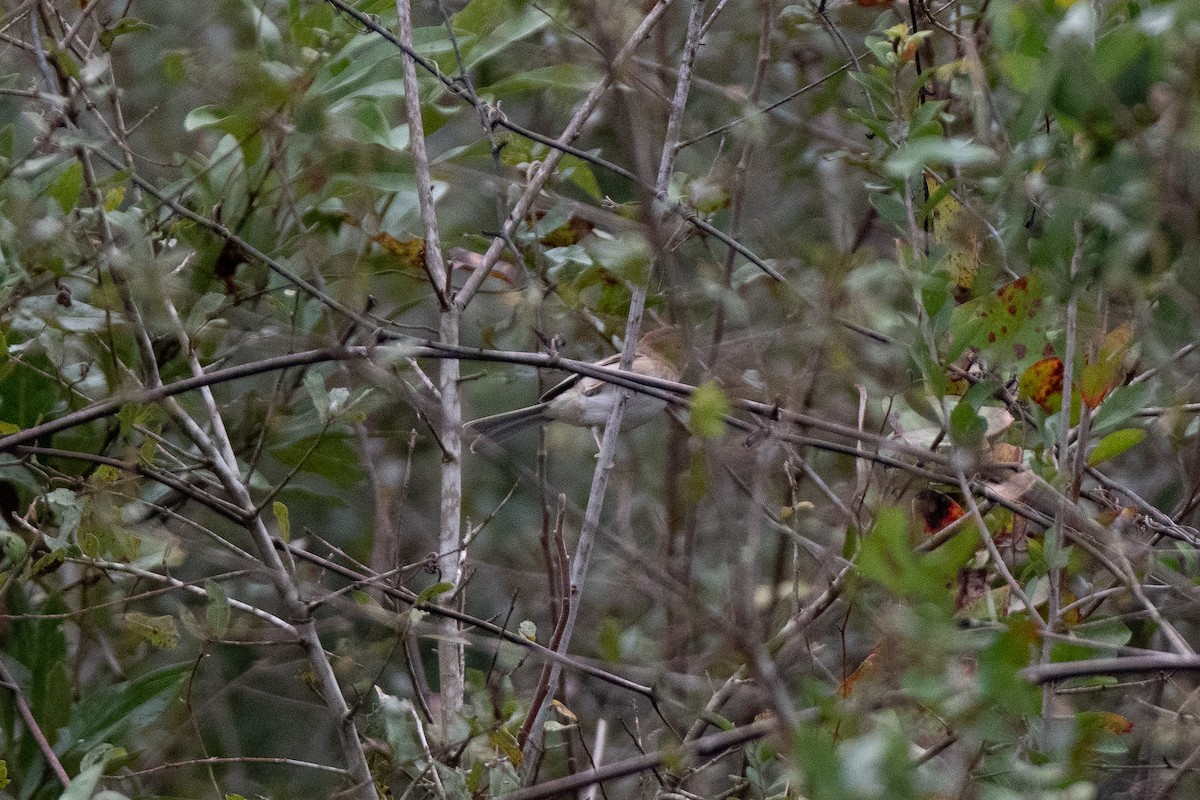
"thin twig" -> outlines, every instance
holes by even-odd
[[[70,785],[71,780],[53,748],[48,741],[37,722],[19,684],[3,659],[0,659],[0,677],[3,681],[3,687],[8,689],[12,695],[19,714],[24,722],[27,731],[36,743],[39,751],[65,790]]]

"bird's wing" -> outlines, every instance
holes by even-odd
[[[604,382],[597,379],[574,374],[547,390],[540,398],[540,402],[546,402],[561,395],[578,384],[581,384],[581,392],[586,395],[592,395],[604,386]],[[595,362],[595,366],[610,367],[615,367],[619,365],[621,354],[617,353]]]

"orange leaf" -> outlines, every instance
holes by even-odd
[[[843,679],[837,691],[838,695],[844,698],[848,697],[854,689],[855,684],[864,678],[874,674],[879,666],[879,650],[878,646],[872,650],[855,671]]]
[[[1131,731],[1134,727],[1134,723],[1123,716],[1112,712],[1101,712],[1101,729],[1117,735],[1123,735]]]
[[[1061,407],[1061,397],[1063,381],[1063,362],[1057,357],[1052,356],[1036,362],[1025,371],[1019,380],[1019,397],[1030,399],[1048,413],[1053,413]]]
[[[912,504],[914,516],[920,520],[927,535],[933,535],[962,517],[966,514],[962,506],[947,494],[932,489],[922,489],[913,497]]]

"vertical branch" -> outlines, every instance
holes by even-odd
[[[571,563],[569,595],[572,601],[562,625],[562,634],[555,650],[561,654],[568,651],[581,602],[581,596],[595,542],[629,391],[623,388],[612,410],[604,431],[574,558]],[[688,25],[686,40],[682,56],[655,187],[657,195],[665,192],[669,184],[677,151],[676,147],[692,79],[692,66],[701,41],[704,6],[703,0],[693,0]],[[647,285],[633,288],[620,369],[631,369],[646,302]],[[525,783],[533,779],[536,759],[531,757],[542,746],[542,723],[549,707],[549,694],[530,710],[531,724],[525,724],[530,734],[524,748]],[[556,661],[547,682],[550,687],[557,686],[562,666]],[[651,220],[658,222],[656,213]]]
[[[731,194],[729,235],[734,240],[740,240],[745,206],[748,171],[755,154],[756,137],[749,136],[744,143],[736,166]],[[774,15],[773,2],[766,0],[762,5],[762,18],[755,73],[749,96],[749,104],[756,108],[761,101],[762,88],[771,53],[770,49]],[[727,312],[726,302],[717,303],[709,361],[715,363],[720,344],[724,336]],[[722,285],[727,291],[731,286],[736,252],[728,248],[723,266]]]
[[[1078,300],[1075,280],[1078,274],[1082,255],[1082,221],[1075,220],[1075,244],[1069,268],[1069,292],[1066,310],[1065,351],[1063,355],[1063,368],[1059,438],[1057,452],[1058,473],[1060,478],[1068,476],[1072,463],[1069,447],[1070,440],[1074,369],[1077,333]],[[1061,606],[1061,578],[1060,555],[1062,547],[1067,498],[1065,494],[1055,514],[1055,525],[1047,531],[1045,552],[1049,590],[1046,621],[1050,632],[1056,629]],[[1045,719],[1050,716],[1056,688],[1054,681],[1043,684],[1042,714]],[[1050,663],[1052,640],[1048,637],[1043,640],[1041,663]],[[1081,413],[1086,414],[1081,403]]]
[[[438,553],[441,580],[457,585],[461,578],[464,555],[462,551],[462,411],[458,359],[443,359],[440,365],[439,384],[441,404],[441,428],[439,432],[442,451],[441,492]],[[414,62],[406,53],[402,58],[405,92],[405,107],[410,129],[410,139],[420,212],[425,231],[425,264],[438,297],[440,307],[439,334],[443,344],[458,346],[461,306],[452,301],[452,276],[443,261],[421,115],[421,106]],[[451,724],[462,706],[464,687],[464,654],[457,621],[444,617],[439,623],[441,635],[438,644],[440,709],[442,736],[447,736]],[[396,0],[400,40],[408,49],[413,46],[413,28],[409,0]],[[455,598],[460,593],[452,592],[447,597]]]

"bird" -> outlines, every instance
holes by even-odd
[[[573,375],[547,391],[536,404],[470,421],[463,426],[493,441],[500,441],[530,426],[556,421],[579,427],[591,428],[594,432],[606,425],[622,387],[590,377]],[[683,348],[681,333],[677,326],[664,326],[648,332],[638,340],[631,368],[631,372],[677,382],[682,374]],[[667,406],[664,399],[633,391],[626,402],[622,428],[631,429],[646,423]],[[592,363],[596,366],[618,368],[622,354],[617,353]]]

